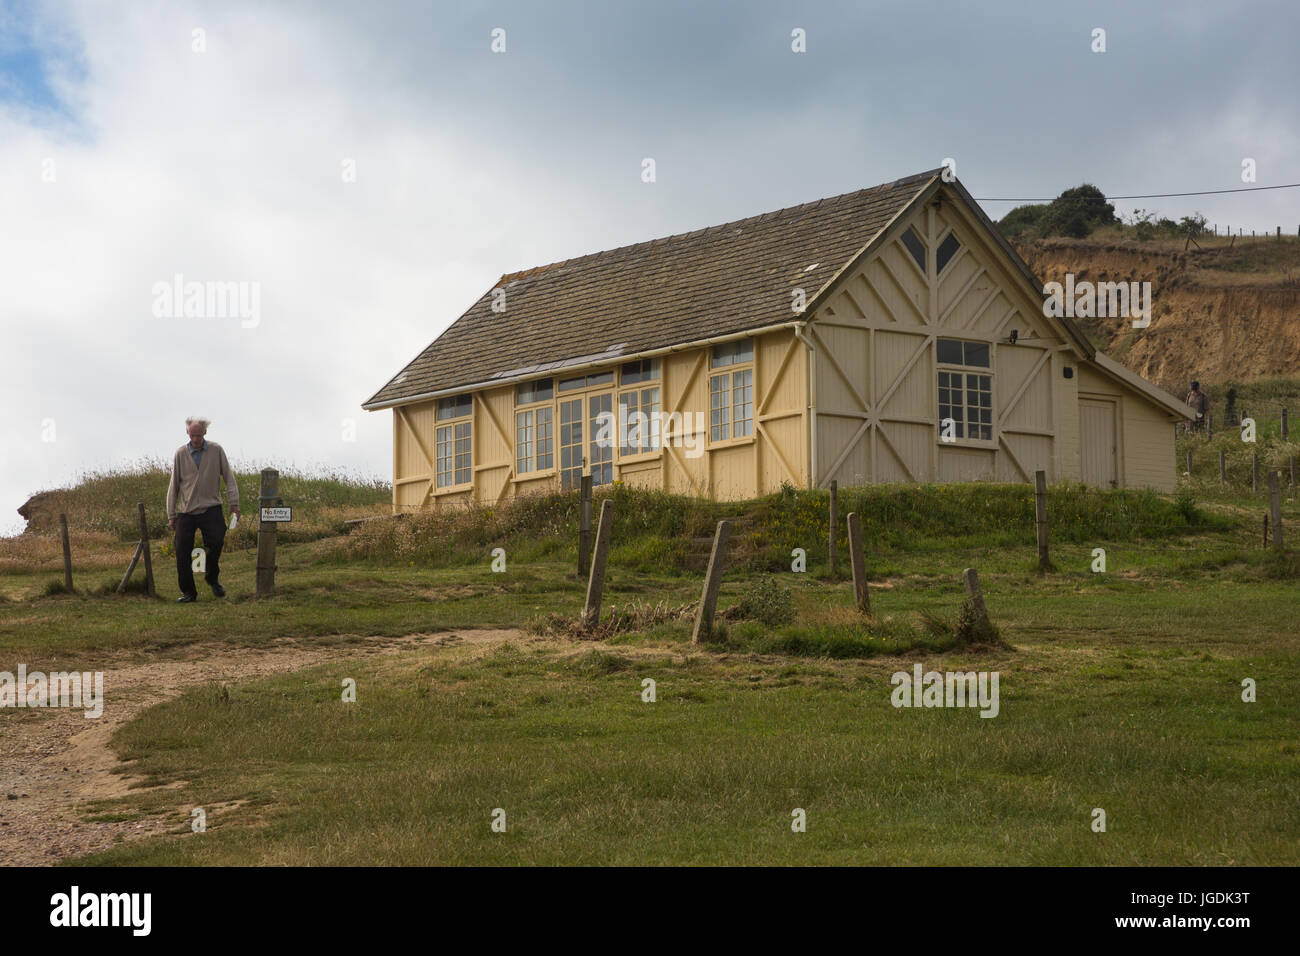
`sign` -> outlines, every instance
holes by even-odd
[[[291,507],[262,507],[260,520],[264,522],[287,522],[291,521]]]

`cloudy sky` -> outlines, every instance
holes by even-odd
[[[391,478],[391,412],[365,413],[358,406],[507,271],[718,223],[894,179],[956,159],[958,176],[977,198],[1046,198],[1087,180],[1113,195],[1239,188],[1243,158],[1255,159],[1259,186],[1300,181],[1296,102],[1300,11],[1293,3],[817,2],[536,2],[504,3],[0,2],[0,535],[22,529],[14,510],[31,492],[72,482],[79,472],[168,456],[184,441],[183,418],[202,413],[237,464],[341,469]],[[1119,203],[1261,230],[1300,225],[1300,189]],[[245,282],[260,295],[256,318],[158,316],[158,283]],[[656,182],[641,182],[642,159],[655,159]],[[792,51],[792,30],[806,31],[806,53]],[[1094,28],[1105,29],[1105,53],[1092,52]],[[995,220],[1014,204],[985,202]],[[495,29],[504,30],[505,52],[492,52]]]

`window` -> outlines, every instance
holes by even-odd
[[[711,368],[720,368],[752,362],[753,358],[753,339],[743,339],[715,346],[712,351]]]
[[[560,422],[559,427],[561,482],[562,489],[567,490],[578,486],[582,477],[584,460],[583,445],[583,401],[579,398],[559,403]]]
[[[937,342],[937,355],[939,364],[963,365],[985,368],[990,368],[990,345],[985,343],[939,338]]]
[[[435,434],[436,440],[436,487],[441,488],[471,483],[473,478],[472,459],[472,421],[437,426]],[[472,394],[441,398],[437,404],[436,418],[438,422],[470,417],[473,409]]]
[[[543,401],[550,401],[553,396],[553,380],[549,378],[519,385],[517,388],[516,405],[525,405]]]
[[[517,412],[516,474],[524,474],[535,471],[543,471],[552,468],[554,463],[553,442],[553,409],[548,406]]]
[[[613,479],[613,468],[614,448],[617,442],[615,434],[617,425],[612,408],[612,393],[606,392],[588,395],[588,409],[589,447],[588,470],[594,487],[610,483]]]
[[[472,411],[472,394],[463,395],[440,399],[438,403],[436,417],[438,421],[449,420],[469,416]]]
[[[625,363],[621,369],[621,384],[627,385],[650,381],[658,380],[660,376],[660,360],[656,358],[643,360],[636,362]]]
[[[993,440],[991,374],[940,367],[938,371],[938,406],[942,440],[945,420],[952,419],[952,430],[946,433],[953,437],[989,441]],[[964,366],[987,369],[991,367],[989,344],[947,339],[938,339],[937,357],[939,365]]]
[[[472,483],[472,423],[467,421],[438,427],[436,431],[437,449],[437,487],[441,488]]]
[[[715,442],[752,435],[753,423],[753,368],[714,375],[710,379],[710,439]]]
[[[598,373],[561,380],[558,386],[559,391],[570,391],[605,384],[611,384],[613,380],[613,371],[606,371]]]
[[[658,387],[621,392],[619,399],[620,427],[622,436],[621,455],[627,456],[660,450],[660,399]]]
[[[960,243],[951,231],[939,246],[936,252],[936,274],[942,273],[945,267],[960,248]]]
[[[911,255],[922,272],[927,274],[926,257],[926,247],[912,227],[908,227],[901,236],[901,241]]]

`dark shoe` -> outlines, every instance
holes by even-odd
[[[222,598],[226,595],[226,591],[224,587],[218,583],[215,583],[210,585],[213,595],[218,598]]]
[[[177,603],[191,603],[197,601],[197,594],[184,594],[179,598],[177,599]]]

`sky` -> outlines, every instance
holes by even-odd
[[[23,530],[15,510],[34,491],[73,484],[79,474],[163,459],[185,442],[184,418],[201,414],[237,466],[332,470],[391,478],[392,412],[363,412],[362,404],[505,273],[777,209],[899,178],[955,159],[957,176],[977,199],[1046,199],[1086,181],[1112,196],[1242,188],[1242,162],[1253,159],[1257,186],[1300,182],[1298,8],[1294,3],[801,2],[522,2],[516,3],[0,2],[0,535]],[[1300,225],[1300,188],[1212,196],[1120,201],[1116,210],[1151,209],[1175,219],[1198,211],[1221,227],[1293,231]],[[178,275],[182,282],[235,283],[245,305],[196,316],[165,301]],[[1017,203],[988,200],[983,207],[996,220]],[[654,182],[642,181],[644,159],[654,159]]]

